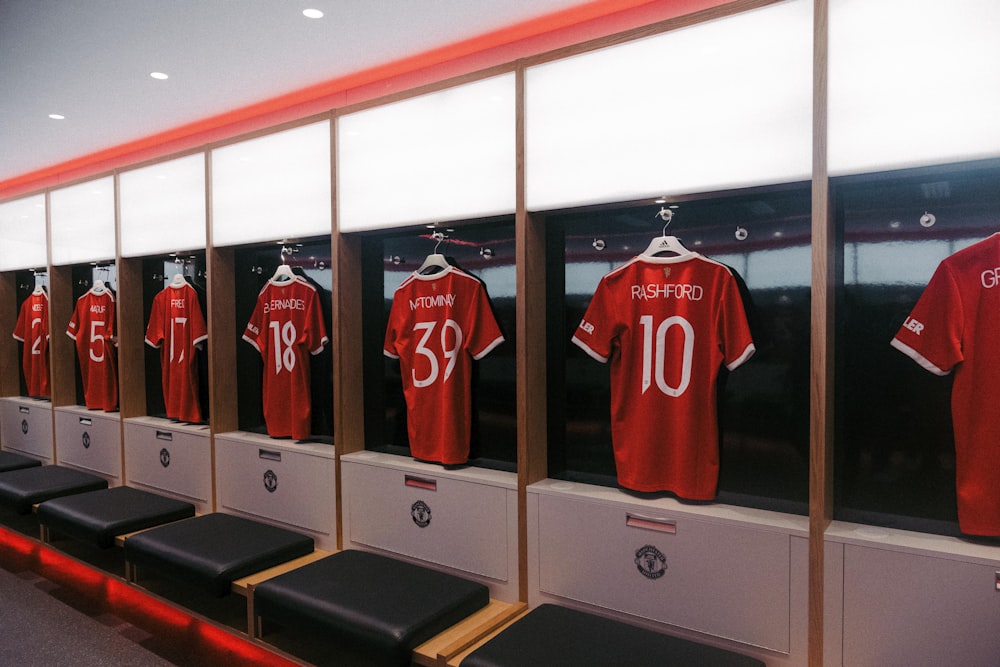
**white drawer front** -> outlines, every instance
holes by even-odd
[[[266,518],[296,527],[328,535],[335,541],[335,459],[313,454],[263,446],[253,443],[244,443],[216,437],[216,450],[218,502],[222,507]]]
[[[538,503],[539,587],[542,592],[785,653],[789,651],[790,589],[790,537],[786,534],[683,517],[677,518],[623,506],[542,495]]]
[[[15,399],[2,399],[2,416],[0,420],[2,444],[4,449],[22,453],[41,459],[46,463],[51,463],[53,459],[53,434],[51,405],[41,402],[22,401]]]
[[[504,582],[508,581],[508,522],[507,497],[508,491],[503,488],[420,473],[409,473],[399,470],[344,461],[342,468],[346,511],[350,513],[350,535],[344,537],[356,543],[405,555]]]
[[[846,544],[844,555],[844,665],[905,665],[909,667],[956,665],[967,667],[995,667],[1000,661],[1000,592],[997,584],[999,567]]]
[[[73,466],[114,478],[121,478],[121,431],[119,418],[92,413],[82,414],[79,411],[56,409],[55,416],[56,440],[58,444],[57,453],[59,463]]]
[[[197,510],[205,512],[204,504],[211,502],[212,487],[210,442],[207,431],[204,435],[189,433],[164,427],[159,427],[125,422],[125,459],[127,483],[143,486],[162,491],[203,504]]]

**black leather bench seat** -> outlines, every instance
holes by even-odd
[[[15,470],[32,467],[36,467],[41,465],[41,461],[30,457],[7,451],[0,451],[0,473]]]
[[[71,468],[55,465],[31,467],[0,473],[0,503],[10,507],[20,514],[30,514],[33,505],[55,498],[101,489],[108,488],[108,482],[103,478]]]
[[[670,636],[591,614],[555,605],[542,604],[469,655],[461,663],[461,667],[606,667],[610,665],[617,667],[764,667],[764,662],[738,653]]]
[[[372,664],[409,666],[414,648],[489,604],[489,590],[485,585],[404,561],[360,550],[345,550],[266,581],[254,588],[255,613],[265,621],[272,620],[282,624],[314,629],[332,641],[355,650],[361,649]]]
[[[195,516],[195,508],[193,504],[126,486],[118,486],[45,501],[39,505],[37,514],[39,523],[77,540],[94,544],[102,549],[112,547],[116,536]]]
[[[130,564],[141,567],[147,566],[171,578],[192,583],[219,597],[226,596],[235,580],[313,552],[315,543],[312,538],[289,530],[244,518],[222,513],[212,513],[156,527],[130,537],[124,541],[125,560]]]

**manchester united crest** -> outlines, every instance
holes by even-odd
[[[666,558],[664,554],[654,546],[650,545],[645,545],[635,552],[634,562],[639,572],[648,579],[654,580],[663,576],[667,568]]]
[[[263,479],[264,485],[268,492],[272,493],[276,491],[277,485],[277,476],[272,470],[268,469],[264,474]]]
[[[413,521],[418,527],[423,528],[427,527],[431,520],[431,510],[427,504],[421,500],[417,500],[411,507],[411,517]]]

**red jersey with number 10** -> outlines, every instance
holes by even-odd
[[[83,384],[86,408],[114,411],[118,403],[118,384],[114,342],[115,332],[115,303],[112,293],[106,289],[96,292],[92,289],[78,299],[66,334],[75,340],[78,360]]]
[[[602,278],[572,341],[600,362],[611,362],[611,433],[619,485],[643,492],[668,491],[691,500],[711,500],[716,496],[719,467],[719,432],[717,420],[717,378],[723,364],[731,371],[747,360],[755,350],[736,280],[727,267],[695,253],[674,257],[638,256]]]
[[[48,317],[49,303],[47,294],[43,289],[33,293],[22,303],[14,332],[13,337],[24,344],[22,359],[22,367],[29,397],[49,397],[49,371],[48,356],[49,324]]]
[[[155,296],[145,337],[146,344],[160,349],[161,381],[167,417],[194,423],[202,422],[202,417],[199,402],[198,365],[195,347],[207,339],[207,329],[197,293],[191,285],[184,283],[178,286],[170,285]]]
[[[477,279],[452,266],[438,273],[429,275],[413,273],[403,281],[394,293],[384,345],[384,355],[400,361],[411,454],[418,459],[445,464],[460,464],[468,461],[471,432],[471,395],[472,359],[480,360],[504,340],[489,304],[485,289]]]
[[[242,338],[259,350],[264,362],[263,377],[263,411],[268,434],[274,437],[290,437],[302,441],[311,435],[311,407],[309,354],[319,354],[328,341],[318,294],[314,286],[300,276],[282,281],[269,280],[258,296],[257,304]]]

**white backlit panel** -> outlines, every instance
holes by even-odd
[[[812,111],[812,1],[794,0],[527,69],[526,77],[526,193],[528,209],[537,210],[801,180],[811,177]]]
[[[116,252],[115,209],[114,194],[114,178],[110,176],[51,191],[50,196],[51,253],[53,265],[64,265],[95,261],[114,260]]]
[[[206,245],[206,198],[205,155],[200,153],[122,173],[119,178],[121,255],[127,257],[168,253],[180,250],[204,249]]]
[[[1000,69],[1000,4],[994,0],[954,0],[946,3],[929,0],[830,0],[829,99],[829,169],[833,176],[979,158],[1000,156],[1000,89],[997,85],[997,73]]]
[[[42,194],[10,201],[0,204],[0,271],[46,267],[48,263],[46,233],[45,198]]]
[[[340,231],[352,231],[481,217],[513,213],[516,205],[516,133],[515,78],[511,73],[343,116],[338,121],[338,194]]]
[[[212,150],[212,217],[213,245],[221,246],[331,234],[332,221],[331,206],[330,121],[322,121]]]

